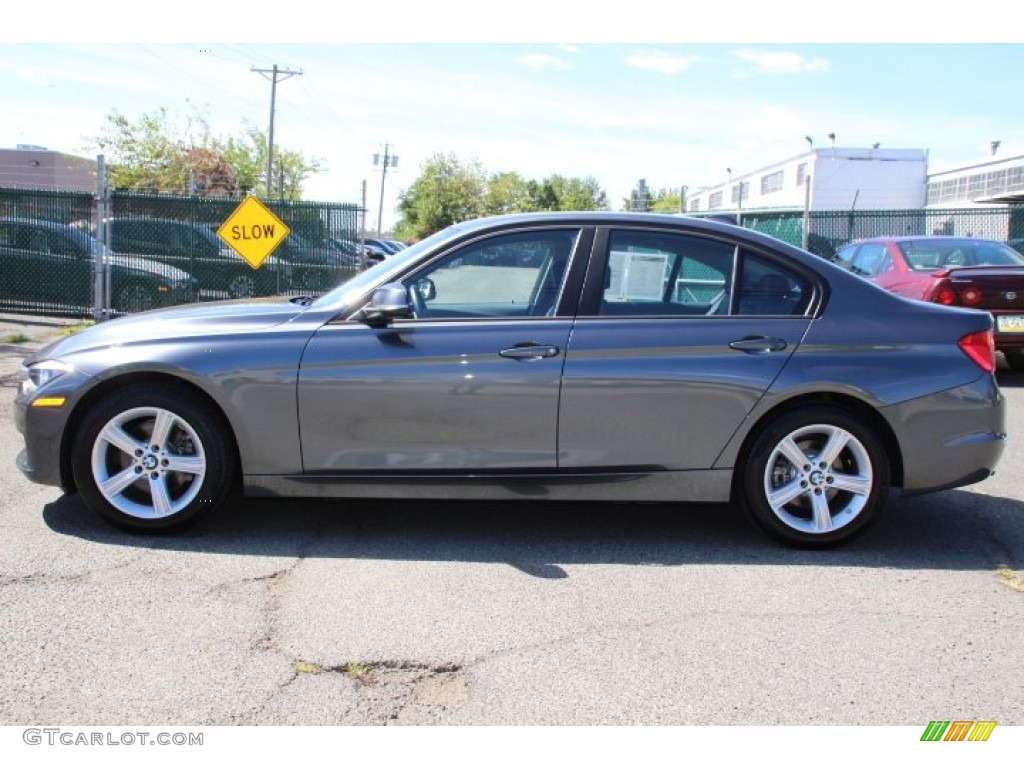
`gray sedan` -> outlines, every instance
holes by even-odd
[[[237,484],[249,495],[288,496],[728,502],[741,504],[764,531],[789,544],[820,547],[847,541],[879,518],[891,486],[912,493],[962,486],[990,476],[1004,448],[1004,402],[995,382],[991,316],[984,313],[913,302],[896,297],[819,258],[757,233],[718,222],[640,214],[570,213],[501,217],[458,224],[408,248],[319,298],[192,306],[146,313],[109,322],[47,347],[26,361],[15,414],[26,443],[18,464],[28,478],[79,493],[89,507],[116,525],[140,532],[179,527],[216,508]]]

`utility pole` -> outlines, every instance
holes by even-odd
[[[266,195],[268,199],[272,197],[273,183],[274,124],[276,96],[276,85],[279,80],[284,80],[292,76],[304,74],[301,70],[295,71],[279,68],[276,64],[269,70],[252,67],[250,71],[258,73],[270,80],[272,86],[271,91],[270,114],[268,138],[268,153],[266,179]]]
[[[648,208],[648,202],[646,180],[642,178],[638,181],[636,192],[636,196],[637,200],[635,210],[639,212],[646,212]]]
[[[382,163],[380,153],[375,153],[373,157],[374,165],[382,164],[382,171],[377,226],[377,234],[379,238],[382,234],[382,215],[384,191],[385,180],[388,167],[397,167],[398,161],[398,156],[389,156],[389,146],[386,142],[383,157]]]
[[[359,243],[358,251],[361,259],[364,253],[365,243],[366,221],[367,199],[367,182],[364,178],[361,185],[361,203],[360,214]]]

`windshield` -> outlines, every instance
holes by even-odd
[[[913,241],[899,243],[899,247],[911,268],[917,271],[930,271],[949,268],[977,266],[1017,266],[1024,265],[1024,257],[1012,248],[995,241],[962,239]]]
[[[322,307],[335,304],[340,308],[349,306],[358,301],[373,287],[388,282],[390,276],[400,273],[408,265],[439,245],[453,238],[464,229],[462,225],[455,224],[414,244],[385,260],[380,262],[341,284],[315,301],[313,306]]]

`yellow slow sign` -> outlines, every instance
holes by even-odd
[[[253,268],[258,268],[290,232],[290,228],[269,209],[255,197],[250,196],[243,200],[218,229],[217,234]]]

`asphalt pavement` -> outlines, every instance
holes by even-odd
[[[180,534],[139,537],[115,530],[90,514],[76,496],[27,482],[13,466],[22,442],[10,419],[16,361],[75,321],[1,317],[0,342],[0,710],[0,725],[180,724],[709,725],[902,725],[923,728],[932,720],[995,720],[1001,725],[1024,725],[1024,656],[1020,653],[1024,603],[1024,373],[999,373],[1010,408],[1010,441],[998,475],[972,487],[908,499],[893,497],[886,516],[866,536],[839,550],[803,553],[770,542],[731,507],[617,504],[259,500],[236,499],[198,526]]]

